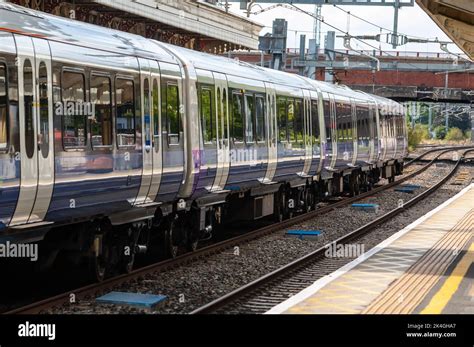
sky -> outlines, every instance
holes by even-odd
[[[271,32],[272,21],[277,18],[285,18],[288,22],[288,48],[295,48],[299,47],[300,34],[306,34],[308,40],[312,38],[313,20],[311,16],[284,8],[278,8],[250,17],[250,19],[266,26],[260,35]],[[444,33],[416,3],[414,7],[402,7],[399,13],[399,32],[405,34],[416,37],[433,39],[437,38],[442,41],[451,41]],[[322,9],[322,15],[327,22],[346,32],[349,24],[349,31],[351,35],[375,35],[380,33],[380,29],[351,16],[348,24],[348,15],[332,5],[324,5]],[[369,6],[340,6],[341,8],[382,27],[393,30],[394,7]],[[395,50],[405,52],[442,52],[439,44],[411,43],[399,47]],[[356,49],[374,49],[356,40],[352,40],[352,46]],[[230,11],[243,15],[238,2],[233,2]],[[323,46],[325,33],[329,30],[335,30],[322,23],[322,41]],[[313,13],[314,5],[296,5],[300,8]],[[463,52],[454,44],[449,44],[448,49],[453,52],[460,53]],[[343,38],[336,38],[336,49],[343,49]],[[382,43],[382,50],[390,52],[394,50],[390,44]],[[366,42],[378,48],[381,43],[369,40]],[[261,8],[255,5],[252,11],[257,11]],[[269,4],[262,4],[263,8],[270,6]],[[336,31],[336,36],[343,34]]]

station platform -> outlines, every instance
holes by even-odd
[[[474,314],[474,183],[458,194],[415,222],[335,272],[322,278],[306,289],[270,310],[265,314]]]

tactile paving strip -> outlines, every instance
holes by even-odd
[[[441,239],[426,253],[401,277],[383,293],[365,310],[361,313],[378,314],[411,314],[446,271],[451,263],[455,260],[459,253],[471,239],[472,233],[474,229],[474,208],[452,229]],[[433,223],[433,220],[428,220],[428,224]]]
[[[421,296],[416,294],[416,289],[410,297],[408,291],[404,293],[396,290],[387,292],[404,277],[411,274],[425,275],[425,286],[427,279],[436,280],[438,277],[426,271],[431,260],[434,273],[440,274],[450,256],[453,262],[454,249],[462,249],[461,245],[467,243],[470,227],[472,233],[472,221],[474,214],[472,203],[474,199],[474,191],[472,187],[469,191],[395,241],[385,248],[339,277],[333,280],[306,299],[293,306],[284,312],[288,314],[322,314],[381,313],[375,305],[382,302],[385,293],[389,293],[390,303],[393,308],[398,307],[398,311],[382,310],[387,313],[401,311],[399,307],[405,307],[404,312],[413,309]],[[426,269],[414,273],[411,269],[418,269],[423,260]],[[444,256],[444,265],[438,264],[436,256]],[[452,233],[456,226],[461,226],[461,231]],[[437,250],[443,253],[434,254]],[[471,219],[471,224],[465,222]],[[411,299],[414,303],[409,305]]]

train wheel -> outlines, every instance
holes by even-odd
[[[167,257],[171,258],[175,258],[178,256],[179,250],[179,233],[177,229],[174,221],[170,221],[165,231],[165,253]]]
[[[304,192],[304,209],[306,213],[310,212],[312,209],[314,205],[314,197],[310,188],[308,187]]]
[[[184,231],[187,233],[186,244],[186,250],[189,252],[193,252],[197,250],[199,241],[199,232],[196,231],[191,229],[191,225],[187,228],[189,229]]]
[[[193,252],[197,250],[198,248],[198,240],[190,239],[192,240],[188,240],[187,244],[187,248],[186,246],[188,252]]]
[[[125,262],[124,260],[123,267],[122,265],[124,273],[129,273],[133,271],[134,264],[135,260],[135,254],[132,254]]]
[[[288,210],[287,205],[286,194],[283,190],[282,192],[278,193],[276,200],[274,215],[276,222],[281,222],[288,218]]]
[[[102,256],[96,257],[97,256],[93,256],[89,258],[89,272],[91,281],[96,282],[101,282],[105,279],[106,275],[106,265],[104,261]]]
[[[94,239],[93,248],[93,252],[89,253],[87,260],[88,260],[88,264],[87,268],[88,276],[92,282],[102,282],[106,278],[109,261],[109,249],[107,243],[107,237],[106,233],[101,235],[96,235]]]

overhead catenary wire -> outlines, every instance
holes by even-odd
[[[357,19],[375,27],[381,30],[386,31],[392,34],[396,33],[392,30],[379,25],[366,19],[352,13],[352,12],[345,10],[339,6],[335,4],[333,6],[343,12]],[[405,37],[420,39],[429,41],[433,38],[420,37],[403,33],[399,32],[398,31],[397,35],[407,36]],[[437,36],[434,40],[438,40]]]
[[[344,34],[352,39],[359,41],[377,51],[384,52],[387,56],[395,58],[397,57],[393,55],[386,51],[382,50],[375,46],[370,44],[363,40],[359,38],[353,36],[348,32],[341,29],[325,21],[324,18],[318,18],[311,13],[307,11],[300,8],[294,4],[293,3],[290,5],[297,9],[297,11],[304,13],[310,16],[319,20],[324,24],[330,27],[335,30]],[[415,70],[419,68],[415,65],[411,63],[407,62],[407,64],[415,68]]]

